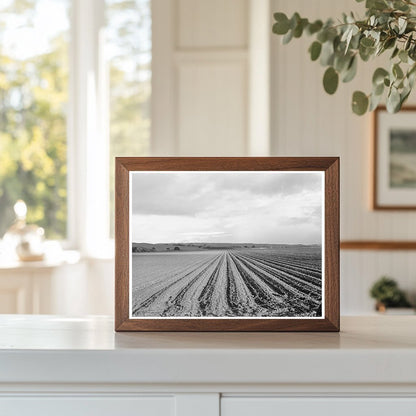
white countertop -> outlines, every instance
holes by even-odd
[[[112,319],[104,317],[67,318],[56,316],[42,316],[2,315],[0,319],[0,383],[132,383],[153,384],[266,383],[416,383],[416,316],[387,316],[345,317],[341,319],[341,333],[114,333]]]

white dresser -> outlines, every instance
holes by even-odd
[[[0,320],[0,415],[15,416],[59,415],[64,416],[253,416],[334,416],[392,416],[416,416],[416,317],[384,316],[342,318],[342,333],[235,333],[113,333],[113,320],[103,317],[66,318],[54,316],[23,316],[1,315]]]

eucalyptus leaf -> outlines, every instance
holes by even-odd
[[[400,50],[400,51],[398,55],[399,59],[404,63],[407,63],[408,61],[408,54],[406,50]]]
[[[361,58],[364,62],[366,62],[371,58],[369,57],[373,56],[376,50],[375,48],[367,48],[360,44],[359,49],[359,54]]]
[[[401,15],[398,19],[398,24],[399,34],[403,34],[405,32],[407,25],[407,19],[406,19],[402,16]]]
[[[293,38],[293,32],[294,31],[290,30],[285,34],[287,35],[284,35],[282,41],[283,45],[288,44]]]
[[[380,96],[383,94],[385,87],[384,83],[381,84],[373,86],[373,95]]]
[[[320,20],[316,20],[316,21],[310,24],[309,25],[306,30],[306,32],[310,35],[312,35],[318,32],[322,29],[323,25],[323,22]]]
[[[384,49],[389,49],[396,45],[396,38],[392,37],[386,39],[383,44]]]
[[[392,68],[392,73],[395,77],[395,78],[399,79],[403,78],[404,74],[399,64],[394,64]]]
[[[320,62],[322,66],[325,66],[332,65],[334,60],[334,49],[333,42],[329,41],[326,41],[322,46],[322,48],[320,56]]]
[[[358,115],[362,115],[365,114],[368,108],[369,104],[369,100],[365,93],[364,93],[360,91],[356,91],[353,93],[352,102],[352,109],[354,113]]]
[[[399,92],[394,86],[391,90],[390,94],[388,95],[386,104],[387,110],[391,113],[395,113],[400,109],[401,97]]]
[[[301,21],[301,17],[300,17],[299,13],[295,12],[292,16],[290,20],[290,29],[294,30],[300,22]]]
[[[375,110],[378,106],[381,100],[382,96],[383,95],[379,95],[371,94],[369,104],[369,109],[367,110],[371,111]]]
[[[353,56],[350,60],[349,66],[348,67],[343,76],[342,81],[345,83],[349,82],[355,77],[357,72],[357,68],[358,64],[357,65],[357,60],[356,56]]]
[[[331,95],[335,93],[338,87],[339,80],[339,76],[338,74],[333,67],[328,67],[324,74],[323,81],[324,88],[327,93]]]
[[[311,45],[309,49],[311,60],[314,61],[318,59],[320,55],[322,49],[322,45],[320,42],[316,41],[314,41]]]
[[[366,8],[371,9],[382,10],[387,8],[388,6],[385,0],[366,0]]]
[[[298,38],[302,36],[304,28],[307,27],[308,23],[307,19],[302,19],[298,20],[297,24],[293,30],[293,36],[296,38]]]
[[[364,92],[356,91],[353,95],[352,107],[355,114],[362,114],[377,107],[386,89],[388,90],[386,104],[389,111],[394,112],[398,111],[409,96],[416,82],[416,30],[416,0],[366,0],[365,4],[366,10],[364,18],[360,18],[352,13],[343,13],[341,18],[324,21],[316,20],[312,22],[295,12],[289,20],[285,13],[278,13],[274,15],[276,21],[272,32],[283,36],[283,43],[288,43],[294,37],[298,38],[305,34],[311,35],[313,39],[308,50],[312,61],[318,61],[326,68],[323,79],[324,90],[331,95],[336,92],[340,79],[344,82],[349,82],[356,76],[359,60],[366,62],[373,58],[387,53],[391,63],[389,67],[385,64],[386,60],[382,60],[381,66],[374,71],[372,79],[372,92],[368,96]],[[388,49],[393,49],[389,54]],[[360,2],[365,0],[356,0]]]
[[[370,48],[374,47],[375,43],[375,40],[369,37],[363,37],[360,42],[360,45],[365,48]]]
[[[377,68],[374,72],[372,79],[372,83],[376,86],[380,84],[384,84],[384,79],[390,74],[383,68]]]
[[[290,25],[288,17],[283,13],[274,13],[274,18],[276,22],[273,26],[273,33],[280,34],[278,35],[283,35],[287,33],[290,29]]]
[[[334,63],[333,65],[336,71],[341,72],[348,68],[349,65],[351,60],[351,56],[349,55],[340,54],[336,54],[334,58]]]
[[[408,98],[411,92],[411,89],[409,88],[407,89],[405,89],[400,95],[400,108],[399,106],[398,110],[401,109],[401,108],[403,104]]]
[[[395,47],[392,54],[390,59],[394,59],[398,54],[400,50],[398,47]]]
[[[405,44],[404,49],[407,50],[410,48],[413,38],[413,33],[411,33],[408,37]]]

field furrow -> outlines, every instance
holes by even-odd
[[[322,278],[320,249],[316,246],[285,246],[280,249],[257,249],[211,250],[176,253],[139,253],[132,256],[132,317],[242,317],[246,316],[267,317],[320,316],[322,299]]]

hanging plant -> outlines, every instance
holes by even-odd
[[[359,91],[354,92],[352,98],[352,109],[355,114],[362,115],[369,111],[373,111],[385,95],[387,110],[391,113],[398,112],[408,97],[414,86],[416,74],[416,2],[409,0],[366,0],[366,11],[364,19],[358,19],[352,12],[348,15],[344,13],[339,23],[330,18],[325,22],[318,20],[312,22],[296,13],[289,19],[284,13],[274,13],[273,33],[283,36],[283,44],[287,44],[294,38],[299,38],[305,34],[313,36],[314,40],[309,47],[309,53],[312,61],[318,61],[326,68],[323,78],[323,87],[328,94],[335,94],[340,81],[349,82],[354,79],[357,72],[357,65],[359,60],[366,62],[375,57],[386,53],[390,54],[390,65],[386,68],[381,66],[375,70],[372,79],[372,90],[369,94]],[[365,0],[355,0],[360,3]]]

